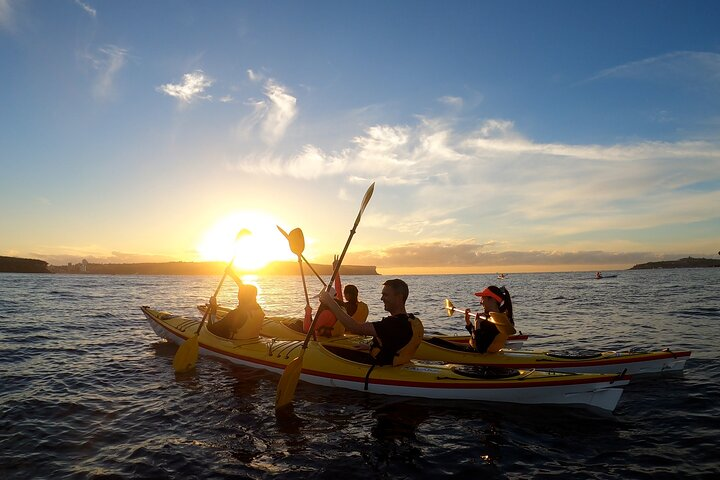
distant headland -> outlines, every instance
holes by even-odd
[[[0,256],[0,272],[19,273],[50,273],[49,267],[47,262],[41,260],[21,258],[2,256]]]
[[[0,272],[27,273],[55,273],[88,274],[143,275],[221,275],[226,267],[226,262],[177,262],[108,264],[90,263],[85,260],[79,263],[58,266],[50,265],[46,262],[39,260],[0,256]],[[251,272],[244,272],[238,269],[238,273],[253,273],[261,275],[299,275],[299,270],[297,262],[285,261],[272,262],[260,270]],[[342,265],[340,273],[344,275],[379,275],[376,270],[376,266]],[[318,274],[328,276],[332,274],[332,265],[311,264]],[[312,275],[312,271],[304,265],[306,274]]]
[[[667,261],[651,262],[635,265],[629,269],[631,270],[652,269],[664,269],[687,268],[697,268],[720,267],[720,260],[688,257],[672,261]]]

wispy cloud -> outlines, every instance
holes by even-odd
[[[80,0],[75,0],[75,3],[83,9],[86,13],[94,18],[96,17],[97,13],[96,9],[95,9],[91,6],[89,4],[85,3]]]
[[[263,74],[250,69],[247,70],[248,78],[253,82],[260,82],[264,80],[265,78]]]
[[[4,30],[8,32],[14,32],[16,27],[15,22],[15,12],[13,2],[13,0],[0,0],[0,30]]]
[[[288,127],[293,121],[297,114],[297,99],[289,93],[286,87],[271,80],[266,83],[265,90],[265,94],[268,100],[266,106],[266,114],[262,129],[265,139],[270,143],[275,142],[283,136]]]
[[[603,265],[629,265],[653,261],[676,259],[677,256],[661,255],[649,252],[611,252],[594,250],[590,251],[560,251],[542,250],[520,251],[496,251],[487,249],[488,245],[470,242],[428,242],[424,243],[407,243],[370,251],[356,251],[348,253],[348,261],[358,264],[380,266],[384,268],[421,267],[447,267],[528,266],[552,266],[575,265],[580,266]]]
[[[417,123],[401,125],[374,125],[347,141],[347,147],[330,153],[312,144],[305,145],[298,154],[285,156],[268,153],[245,157],[238,167],[247,172],[311,179],[335,176],[350,184],[356,181],[365,184],[371,179],[393,191],[401,203],[387,205],[382,216],[368,215],[368,223],[385,230],[432,239],[464,237],[477,229],[477,218],[481,217],[489,233],[513,240],[513,247],[567,245],[572,237],[579,246],[595,232],[611,230],[627,232],[718,219],[716,204],[720,204],[720,190],[711,186],[720,184],[720,142],[709,140],[666,142],[647,140],[608,145],[548,143],[536,142],[519,132],[513,122],[503,119],[487,119],[471,129],[461,130],[451,118],[417,117]],[[557,261],[568,262],[573,258],[563,258]]]
[[[591,81],[606,78],[628,78],[644,80],[701,84],[712,84],[720,87],[720,53],[695,51],[676,51],[635,61],[605,69],[587,79]]]
[[[128,51],[120,47],[113,45],[106,45],[97,49],[95,53],[85,55],[97,73],[96,80],[93,87],[93,94],[96,98],[103,99],[110,97],[114,92],[114,79],[126,63],[128,55]]]
[[[463,106],[464,102],[462,98],[461,97],[451,96],[444,96],[439,99],[439,101],[443,104],[456,108],[460,108]]]
[[[252,108],[252,113],[243,119],[237,127],[238,135],[244,138],[254,138],[258,136],[268,145],[276,144],[284,137],[287,130],[298,115],[297,99],[292,95],[287,87],[272,79],[268,79],[263,86],[264,99],[249,100],[246,104]],[[276,171],[274,167],[261,164],[260,169],[267,172]],[[250,78],[259,81],[260,77],[248,70]],[[278,164],[283,162],[265,158],[265,161]]]
[[[210,87],[215,81],[206,76],[202,70],[197,70],[193,72],[184,74],[181,83],[176,84],[168,83],[157,87],[156,90],[169,96],[177,98],[182,103],[188,104],[197,99],[204,100],[209,100],[213,97],[205,94],[206,89]]]

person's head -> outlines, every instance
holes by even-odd
[[[239,304],[249,304],[256,303],[257,293],[257,289],[254,285],[248,284],[244,284],[239,286],[238,291],[238,300]]]
[[[356,286],[351,284],[349,284],[344,287],[343,291],[344,295],[347,300],[348,301],[352,303],[356,303],[358,298],[358,290]]]
[[[509,293],[505,287],[499,287],[492,285],[479,292],[474,293],[476,296],[480,297],[485,313],[496,312],[506,313],[511,323],[514,323],[511,298]]]
[[[385,310],[394,315],[398,313],[405,313],[405,303],[409,295],[409,289],[407,284],[401,279],[391,279],[383,283],[381,299],[384,305]]]

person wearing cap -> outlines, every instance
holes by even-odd
[[[466,327],[471,336],[470,343],[473,348],[481,353],[494,353],[503,348],[508,337],[515,333],[511,298],[507,289],[492,285],[474,294],[480,298],[485,315],[476,314],[474,325],[470,319],[470,310],[465,311]]]

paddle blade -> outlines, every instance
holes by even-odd
[[[445,299],[445,308],[449,317],[452,316],[455,310],[455,308],[453,304],[449,299]]]
[[[173,360],[173,367],[177,373],[184,373],[194,368],[198,358],[199,345],[198,342],[198,335],[193,335],[179,347]]]
[[[300,228],[294,228],[288,235],[288,240],[291,251],[300,257],[303,253],[305,247],[304,234]]]
[[[278,383],[275,408],[280,409],[292,403],[293,398],[301,373],[303,356],[305,349],[302,349],[300,355],[290,362],[286,367]]]
[[[243,230],[239,231],[235,239],[236,241],[245,236],[251,235],[251,232],[247,229],[241,229]]]
[[[361,205],[361,208],[358,215],[358,220],[364,211],[372,196],[374,191],[375,182],[373,182],[366,192]]]

